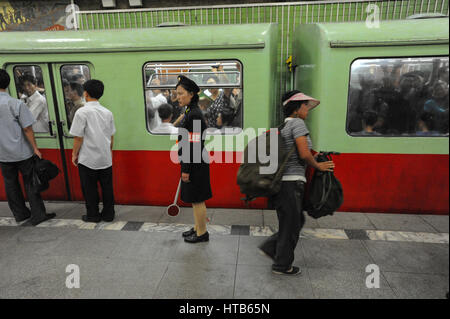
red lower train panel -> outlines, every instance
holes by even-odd
[[[339,211],[362,212],[440,214],[449,214],[449,155],[377,154],[343,154],[334,158],[336,165],[335,174],[342,183],[344,191],[344,202]],[[114,151],[114,188],[115,196],[117,204],[127,204],[167,206],[172,202],[177,186],[180,173],[179,165],[170,162],[169,151]],[[210,167],[213,198],[206,202],[208,207],[223,207],[234,208],[245,207],[236,182],[236,175],[239,164],[212,163]],[[51,188],[43,194],[44,199],[67,200],[63,173],[51,182]],[[68,164],[72,200],[83,200],[77,170],[70,162]],[[59,150],[43,150],[44,157],[53,161],[62,167]],[[260,199],[250,204],[250,208],[266,208],[266,200]],[[3,181],[0,180],[0,200],[6,200]],[[71,151],[67,150],[65,155],[70,159]]]

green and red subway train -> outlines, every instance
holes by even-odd
[[[277,24],[174,27],[133,30],[46,32],[12,32],[0,34],[0,67],[5,68],[11,76],[10,95],[20,98],[23,94],[19,76],[30,71],[39,80],[37,85],[47,101],[49,129],[35,134],[44,157],[56,163],[62,172],[43,195],[48,200],[83,201],[77,169],[71,162],[72,138],[69,134],[71,88],[67,81],[81,82],[89,78],[101,79],[105,85],[105,93],[99,101],[113,112],[117,129],[113,154],[114,188],[116,203],[125,204],[166,206],[172,202],[180,175],[179,165],[172,161],[170,154],[176,152],[175,140],[168,135],[154,132],[154,98],[162,94],[169,100],[178,74],[189,74],[202,88],[201,101],[206,109],[215,90],[232,93],[236,112],[226,125],[237,129],[232,135],[216,129],[208,136],[207,147],[213,157],[223,159],[210,164],[213,196],[207,203],[208,207],[246,208],[235,179],[240,162],[226,163],[225,159],[241,159],[248,129],[265,129],[278,126],[282,119],[280,111],[281,77],[278,48],[280,33]],[[381,22],[379,28],[371,28],[363,23],[331,23],[302,25],[291,36],[293,50],[291,87],[319,99],[322,103],[311,112],[307,121],[315,151],[334,150],[342,153],[335,157],[336,173],[344,188],[344,202],[340,211],[403,213],[448,214],[449,201],[448,86],[448,18]],[[263,198],[251,203],[250,208],[265,208],[267,203]],[[0,181],[0,200],[6,200],[3,181]]]

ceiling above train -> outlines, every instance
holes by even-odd
[[[274,3],[299,2],[296,0],[167,0],[163,2],[156,0],[84,0],[74,0],[74,3],[79,6],[81,10],[92,10],[115,9],[124,9],[147,8],[172,7],[200,6],[221,5],[250,4],[251,3]]]

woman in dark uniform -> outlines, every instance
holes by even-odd
[[[190,230],[182,234],[186,242],[193,243],[209,241],[209,234],[206,228],[206,210],[205,201],[212,197],[210,182],[209,164],[209,160],[207,152],[204,148],[203,132],[207,129],[207,125],[201,110],[198,105],[199,96],[198,94],[200,90],[196,83],[184,76],[179,76],[176,88],[178,100],[180,107],[186,107],[184,121],[182,127],[189,132],[188,136],[181,134],[178,139],[180,161],[181,165],[181,200],[187,203],[192,203],[194,214],[195,226]],[[183,158],[183,152],[187,148],[191,149],[187,159]]]

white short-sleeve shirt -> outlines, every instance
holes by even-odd
[[[163,122],[157,127],[153,130],[152,129],[152,133],[156,133],[173,134],[178,134],[178,128],[174,127],[175,126],[171,123]]]
[[[152,96],[153,92],[149,91],[146,91],[150,93],[148,94],[147,95],[147,101],[148,107],[152,107],[155,111],[155,113],[154,118],[150,121],[149,126],[151,131],[160,125],[161,125],[162,121],[159,115],[158,110],[161,105],[168,102],[167,101],[167,100],[162,93],[160,93],[156,96]]]
[[[33,125],[33,132],[44,133],[49,132],[49,120],[48,109],[47,105],[46,98],[43,96],[36,90],[34,94],[27,98],[27,104],[36,121]]]
[[[93,169],[104,169],[112,166],[111,143],[111,138],[116,132],[113,115],[111,111],[102,106],[99,102],[87,102],[84,106],[77,110],[74,117],[70,131],[71,136],[83,137],[83,142],[79,154],[78,163]]]

